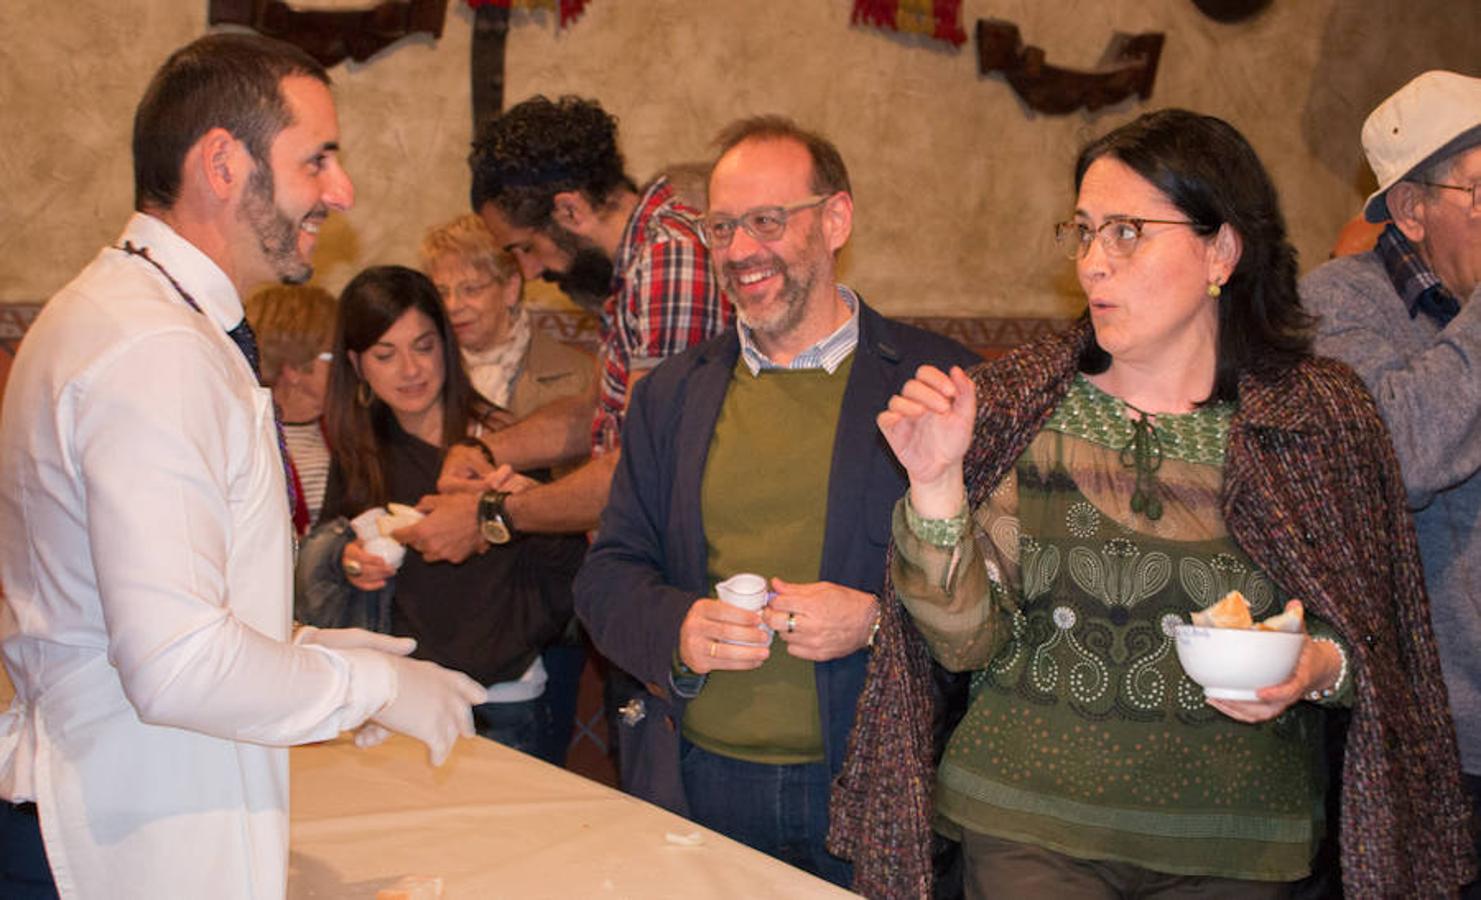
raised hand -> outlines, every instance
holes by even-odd
[[[962,463],[971,442],[976,412],[975,386],[960,367],[952,366],[949,375],[932,366],[922,366],[877,417],[877,424],[910,479],[912,504],[920,515],[930,518],[948,518],[958,513],[963,493]]]

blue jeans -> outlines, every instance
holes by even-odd
[[[505,703],[485,703],[472,706],[475,729],[478,735],[532,756],[553,762],[548,755],[553,724],[550,708],[544,695],[531,700]]]
[[[33,803],[14,804],[0,798],[0,896],[13,900],[53,900],[58,897],[43,845],[36,808]]]
[[[564,766],[574,729],[580,680],[587,658],[585,644],[557,644],[546,647],[541,656],[549,678],[544,695],[551,713],[552,724],[547,745],[538,755],[558,766]]]
[[[847,887],[851,880],[851,865],[825,850],[831,777],[826,764],[769,765],[750,762],[711,753],[685,740],[681,749],[682,776],[691,818],[697,823],[837,885]]]

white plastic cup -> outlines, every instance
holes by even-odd
[[[740,573],[716,584],[716,591],[719,599],[733,606],[759,613],[766,605],[771,598],[765,577],[752,573]],[[769,646],[773,636],[772,629],[763,622],[759,626],[767,635],[767,642],[756,644],[748,642],[730,642],[740,644],[758,646]]]
[[[366,551],[379,557],[395,569],[399,569],[406,555],[406,548],[400,543],[389,537],[377,536],[363,542],[363,546]]]
[[[379,520],[388,516],[388,511],[382,507],[371,507],[350,520],[350,526],[358,538],[364,541],[369,541],[381,536],[378,526]]]

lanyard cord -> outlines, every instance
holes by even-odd
[[[295,486],[298,482],[288,454],[282,420],[276,405],[274,404],[274,422],[280,459],[284,472],[287,491],[288,507],[291,517],[300,501]],[[198,313],[205,315],[204,310],[163,265],[151,256],[148,248],[134,245],[131,241],[125,241],[119,249],[129,256],[141,259],[150,264],[166,278],[183,301]],[[243,355],[259,384],[261,379],[258,347],[255,335],[245,317],[238,326],[226,332]],[[292,530],[294,555],[296,559],[298,547],[296,523]]]

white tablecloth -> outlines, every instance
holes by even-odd
[[[853,895],[674,815],[612,789],[485,740],[462,740],[442,768],[431,768],[422,745],[399,736],[374,749],[361,751],[346,739],[292,749],[292,823],[289,898],[373,898],[376,891],[407,875],[442,876],[447,898],[674,898],[839,898]],[[670,840],[667,835],[699,837],[692,847]]]

